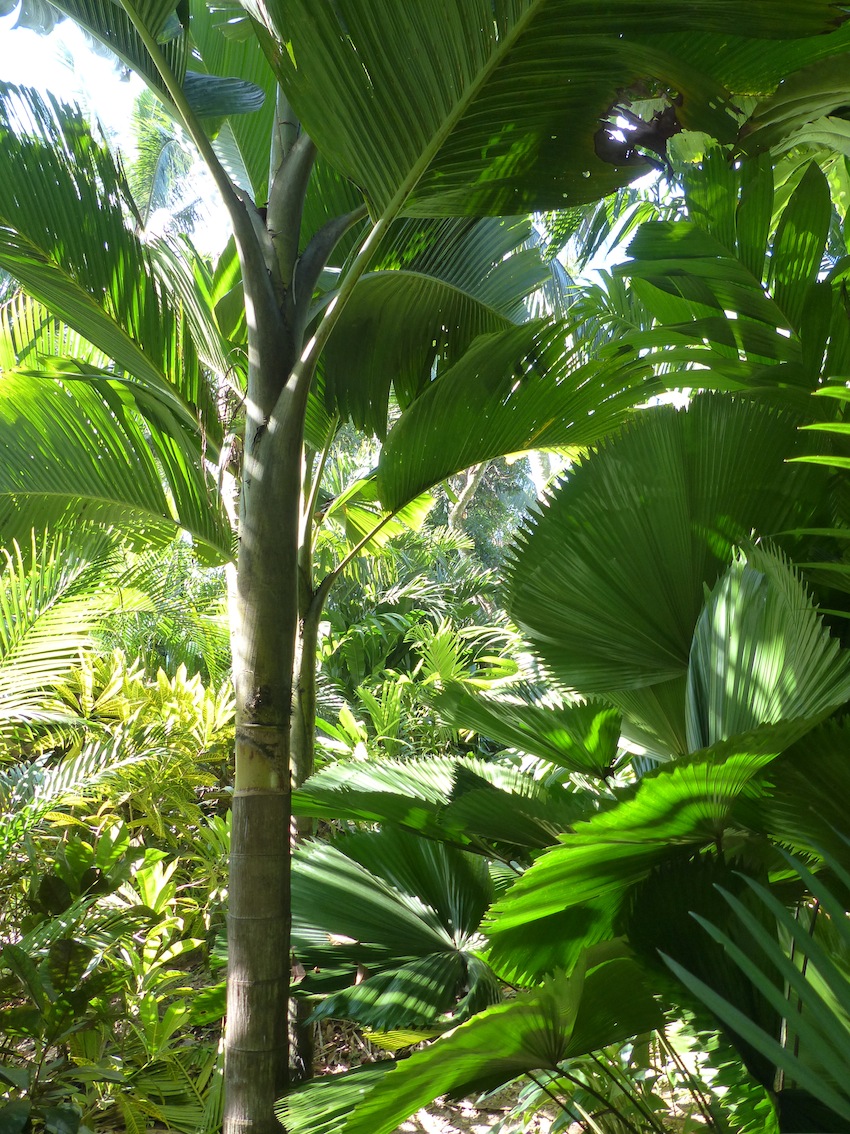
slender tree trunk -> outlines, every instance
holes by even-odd
[[[463,487],[456,503],[449,511],[447,525],[450,530],[458,531],[462,530],[466,512],[491,462],[485,461],[469,469],[465,474]]]
[[[286,1090],[288,1071],[287,1005],[289,992],[290,878],[289,864],[290,774],[290,724],[297,613],[296,565],[300,496],[301,430],[297,404],[283,393],[267,418],[260,401],[247,423],[240,519],[234,658],[237,709],[235,786],[234,790],[228,930],[227,1087],[225,1129],[229,1134],[279,1132],[272,1105]],[[281,321],[278,333],[256,344],[257,367],[285,364],[296,347]]]

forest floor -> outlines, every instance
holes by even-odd
[[[463,1100],[454,1104],[442,1099],[419,1111],[410,1119],[397,1128],[396,1134],[494,1134],[497,1129],[507,1133],[521,1130],[530,1134],[547,1134],[552,1124],[552,1119],[541,1113],[534,1116],[527,1125],[518,1120],[503,1127],[511,1112],[513,1099],[506,1097],[501,1107],[498,1099],[490,1100],[486,1108],[477,1109],[471,1100]]]

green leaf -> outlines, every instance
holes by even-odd
[[[478,335],[501,331],[529,318],[524,301],[543,281],[547,272],[536,249],[524,248],[532,231],[526,218],[476,220],[408,221],[398,225],[392,245],[377,258],[376,270],[362,276],[333,331],[324,355],[325,394],[329,404],[360,427],[383,437],[386,432],[387,403],[391,384],[403,409],[429,385],[434,367],[440,372],[455,363]]]
[[[395,1064],[390,1071],[365,1084],[359,1100],[353,1096],[346,1076],[334,1076],[334,1083],[319,1081],[289,1095],[278,1107],[279,1117],[294,1134],[307,1133],[307,1118],[316,1113],[316,1102],[320,1092],[323,1106],[339,1114],[333,1095],[338,1091],[354,1108],[341,1130],[346,1134],[388,1134],[416,1110],[443,1094],[462,1096],[494,1089],[529,1071],[558,1069],[562,1062],[653,1029],[661,1023],[661,1014],[642,979],[641,970],[630,960],[614,960],[585,975],[581,967],[569,978],[558,976],[532,992],[518,994],[513,1000],[495,1006],[458,1027],[428,1047]]]
[[[619,426],[633,406],[654,391],[646,362],[636,354],[625,358],[606,356],[586,362],[568,343],[569,324],[547,322],[534,323],[477,338],[459,361],[423,391],[390,432],[382,451],[378,472],[379,491],[386,507],[395,507],[456,472],[494,457],[530,449],[589,446]]]
[[[636,77],[651,79],[682,94],[683,105],[705,126],[730,132],[731,122],[723,110],[724,91],[696,68],[686,51],[670,56],[655,49],[656,36],[675,31],[728,33],[730,22],[745,36],[807,35],[832,27],[835,16],[826,3],[785,4],[781,21],[769,3],[752,4],[744,11],[725,0],[686,9],[645,0],[620,0],[602,10],[566,0],[500,0],[496,4],[422,0],[401,7],[386,0],[351,0],[318,8],[304,0],[254,0],[250,8],[266,18],[282,46],[278,69],[288,96],[320,150],[333,156],[341,172],[365,190],[375,216],[407,199],[407,210],[422,215],[514,215],[598,199],[646,167],[642,163],[619,170],[602,162],[593,145],[599,122]]]
[[[809,287],[817,281],[829,230],[832,211],[829,188],[825,177],[816,164],[811,162],[783,212],[774,239],[769,265],[768,283],[777,304],[785,314],[790,326],[795,328],[799,326]]]
[[[215,397],[201,359],[219,375],[225,375],[230,365],[220,336],[199,303],[195,282],[186,258],[164,245],[145,246],[126,224],[131,201],[124,177],[107,147],[94,138],[79,111],[42,98],[34,92],[2,85],[0,89],[0,155],[9,168],[0,186],[0,263],[27,291],[125,371],[133,383],[166,408],[186,428],[197,432],[199,416],[213,447],[220,436]]]
[[[12,1100],[0,1108],[0,1134],[22,1134],[30,1122],[31,1103],[23,1100]]]
[[[94,950],[89,946],[73,939],[65,938],[53,942],[41,967],[44,985],[47,995],[54,1002],[76,990],[82,981],[95,955]]]
[[[491,942],[488,958],[500,975],[523,983],[572,964],[583,949],[613,937],[619,913],[630,889],[661,861],[721,842],[726,829],[741,823],[735,809],[739,799],[765,790],[758,783],[759,773],[811,726],[806,722],[787,722],[762,728],[660,768],[642,778],[633,791],[625,793],[616,804],[575,825],[556,848],[542,855],[491,910],[485,929]]]
[[[685,678],[694,629],[704,602],[704,588],[713,584],[731,555],[733,546],[753,532],[768,536],[795,526],[798,518],[813,515],[822,482],[790,476],[786,460],[801,445],[794,418],[760,404],[702,396],[682,412],[664,406],[639,414],[633,423],[574,470],[521,531],[509,569],[507,607],[556,681],[585,694],[603,694],[629,718],[661,739],[662,751],[684,751]]]
[[[70,1105],[44,1107],[44,1122],[46,1134],[77,1134],[82,1120],[82,1115],[78,1108]]]
[[[723,946],[732,963],[772,1001],[777,1011],[786,1017],[789,1033],[784,1041],[768,1032],[715,989],[689,972],[687,967],[665,958],[672,971],[717,1015],[782,1070],[786,1076],[829,1107],[846,1121],[850,1120],[850,1100],[846,1087],[846,1070],[850,1039],[847,1023],[848,1001],[846,975],[819,943],[811,929],[786,909],[767,888],[749,878],[746,884],[794,942],[795,954],[793,960],[775,937],[765,932],[760,921],[733,894],[721,891],[742,929],[751,936],[761,968],[709,920],[698,918],[700,925]],[[786,855],[787,860],[823,908],[818,917],[828,916],[844,947],[850,946],[843,901],[836,900],[825,882],[814,877],[802,864]],[[788,1012],[789,999],[784,989],[787,982],[799,1007],[793,1014]],[[837,864],[827,858],[846,884],[847,876]],[[833,1118],[827,1126],[818,1126],[814,1129],[838,1129]],[[762,969],[775,974],[770,981]],[[782,1115],[782,1094],[778,1099]]]
[[[218,118],[252,113],[262,108],[266,95],[262,88],[253,83],[237,78],[228,78],[196,72],[187,71],[183,85],[183,91],[191,107],[200,117]]]
[[[387,1073],[395,1068],[396,1064],[388,1059],[374,1063],[364,1064],[342,1075],[329,1075],[315,1078],[296,1092],[292,1092],[277,1105],[278,1114],[285,1114],[286,1127],[293,1134],[337,1134],[352,1111]]]
[[[147,535],[169,543],[179,528],[187,529],[218,558],[230,558],[230,529],[221,507],[212,505],[198,436],[189,437],[167,412],[151,401],[143,401],[147,423],[136,412],[142,394],[117,383],[62,382],[18,374],[5,375],[0,392],[0,445],[4,454],[0,470],[0,496],[25,501],[41,524],[63,519],[78,523],[88,520],[103,524],[118,523],[143,530]],[[163,488],[163,476],[171,489],[174,510]]]
[[[701,748],[764,724],[801,717],[818,718],[850,699],[850,662],[836,639],[831,638],[800,578],[780,554],[754,546],[738,556],[713,591],[698,621],[689,663],[687,701],[688,744],[691,749]]]
[[[431,694],[431,699],[441,716],[454,727],[472,729],[490,738],[574,772],[604,777],[613,769],[618,752],[621,718],[617,710],[596,702],[585,704],[539,704],[524,696],[521,688],[517,697],[489,695],[469,690],[458,683],[448,683],[443,689]]]
[[[451,844],[491,852],[489,841],[515,854],[518,847],[547,847],[590,806],[584,795],[567,791],[558,784],[547,786],[514,768],[471,759],[455,760],[433,757],[426,760],[367,762],[328,768],[312,776],[293,796],[293,813],[325,818],[341,818],[362,822],[392,824]]]
[[[846,103],[845,75],[846,54],[819,59],[813,63],[785,75],[776,92],[757,106],[744,125],[741,132],[741,147],[748,155],[768,150],[784,151],[808,139],[808,125],[843,109]]]
[[[319,1004],[314,1016],[348,1018],[373,1028],[420,1027],[435,1024],[445,1012],[457,1012],[461,989],[478,1008],[492,1002],[498,987],[487,966],[474,960],[478,926],[493,893],[487,865],[482,859],[391,829],[339,838],[334,845],[311,843],[295,856],[293,875],[293,944],[297,959],[308,972],[300,987],[308,992],[343,988]]]
[[[268,200],[268,183],[270,160],[270,144],[275,118],[276,82],[250,23],[246,20],[248,35],[242,39],[227,35],[229,10],[213,9],[198,0],[191,2],[191,31],[193,46],[199,57],[191,62],[212,76],[234,78],[265,94],[262,105],[248,114],[240,113],[228,121],[216,139],[216,148],[233,178],[249,192],[256,203],[261,204]]]

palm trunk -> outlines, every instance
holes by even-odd
[[[250,399],[261,415],[247,424],[240,522],[233,660],[237,703],[236,758],[229,895],[226,1131],[231,1134],[249,1130],[254,1134],[280,1134],[272,1106],[286,1089],[289,1065],[286,1011],[289,991],[290,877],[289,860],[290,774],[290,724],[297,613],[296,563],[301,484],[301,413],[298,399],[284,391],[266,419],[261,400]],[[265,342],[257,335],[256,365],[279,368],[297,346],[280,320],[276,333]]]

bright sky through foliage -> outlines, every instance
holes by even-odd
[[[117,72],[114,58],[104,58],[93,51],[83,32],[70,19],[60,23],[49,36],[40,36],[26,28],[14,28],[17,13],[0,19],[0,80],[19,85],[31,86],[43,91],[50,91],[64,101],[78,103],[89,113],[98,119],[105,130],[120,139],[122,150],[126,150],[129,138],[128,131],[134,100],[142,88],[141,80],[133,75],[121,82],[122,72]]]

